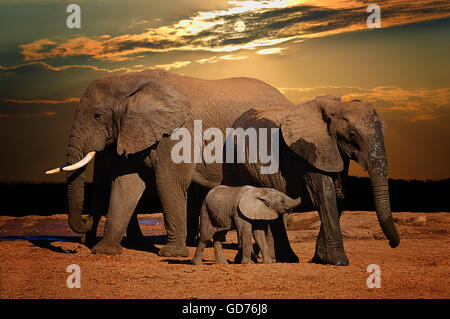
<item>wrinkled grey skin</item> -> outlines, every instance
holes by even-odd
[[[349,161],[354,160],[368,171],[371,180],[376,211],[380,225],[392,248],[398,246],[400,240],[391,215],[389,196],[387,170],[387,160],[383,137],[385,125],[371,104],[358,101],[342,102],[339,97],[323,96],[296,106],[288,105],[274,106],[265,110],[256,108],[248,111],[235,121],[233,128],[280,128],[279,135],[274,138],[279,139],[279,170],[274,174],[260,174],[261,162],[249,163],[247,158],[243,165],[224,164],[224,184],[232,186],[245,184],[260,187],[272,187],[292,197],[301,197],[304,201],[309,198],[317,209],[321,220],[321,225],[317,240],[313,262],[336,265],[348,265],[349,261],[345,254],[339,220],[341,212],[338,201],[343,195],[343,184],[348,174]],[[271,251],[278,261],[291,262],[298,262],[298,258],[290,247],[283,222],[280,218],[270,223],[270,233],[274,236],[270,238]]]
[[[108,146],[117,156],[106,156],[106,161],[112,161],[111,169],[106,172],[106,183],[111,184],[108,211],[103,239],[93,247],[92,252],[97,253],[115,254],[121,252],[121,241],[138,202],[145,189],[150,187],[159,197],[163,210],[168,238],[168,244],[159,251],[162,256],[188,256],[188,250],[186,246],[187,202],[187,192],[190,185],[195,184],[210,188],[220,184],[222,179],[222,169],[220,164],[194,163],[174,163],[171,158],[172,147],[180,141],[170,139],[170,134],[179,127],[185,127],[193,134],[193,120],[203,120],[203,130],[214,126],[225,132],[225,128],[230,127],[238,116],[253,106],[277,103],[289,103],[279,91],[264,82],[248,78],[237,78],[218,80],[204,80],[173,74],[158,69],[140,72],[106,76],[92,82],[83,95],[77,108],[67,148],[67,164],[72,164],[81,160],[90,151],[103,152]],[[82,213],[84,198],[84,176],[85,166],[69,174],[67,181],[67,193],[69,208],[69,224],[72,230],[82,234],[88,232],[96,221],[91,218],[83,218]],[[134,229],[138,228],[136,220],[133,221]],[[94,229],[88,237],[93,237]],[[99,206],[106,206],[100,202]]]
[[[203,203],[200,214],[200,234],[199,243],[192,262],[197,265],[202,264],[202,258],[203,252],[208,242],[214,238],[215,263],[224,264],[228,263],[223,254],[222,245],[228,230],[236,229],[239,243],[242,248],[242,256],[241,263],[246,264],[253,263],[251,259],[251,253],[252,247],[251,242],[252,234],[263,256],[263,263],[271,263],[272,259],[266,241],[267,221],[275,219],[280,215],[294,208],[300,204],[300,198],[293,199],[278,191],[270,188],[256,188],[251,186],[235,187],[230,187],[221,185],[212,189],[207,195]]]

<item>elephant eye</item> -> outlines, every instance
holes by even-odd
[[[350,131],[349,134],[349,139],[352,140],[353,140],[357,137],[357,133],[354,131]]]
[[[101,114],[99,113],[95,113],[94,115],[95,119],[100,119],[101,118]]]

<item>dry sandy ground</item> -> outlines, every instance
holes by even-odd
[[[89,249],[77,242],[78,238],[72,241],[50,240],[37,241],[29,240],[0,240],[0,298],[152,298],[157,299],[176,298],[272,298],[424,298],[450,298],[450,282],[449,278],[450,262],[449,249],[450,213],[394,213],[401,240],[399,247],[392,249],[382,235],[374,212],[344,212],[341,221],[344,237],[344,246],[351,264],[347,268],[309,263],[314,253],[316,237],[320,221],[316,212],[295,214],[288,231],[292,246],[300,259],[300,263],[290,264],[283,263],[244,265],[235,264],[225,265],[213,265],[213,248],[206,248],[204,258],[205,264],[201,266],[190,265],[189,258],[166,258],[157,256],[154,252],[134,249],[124,249],[121,255],[109,256],[91,254]],[[22,229],[31,229],[38,224],[58,220],[65,225],[67,216],[56,215],[48,217],[29,216],[22,218],[0,217],[0,236],[5,237],[5,228],[11,229],[11,225],[21,225]],[[367,279],[370,274],[366,271],[369,264],[378,264],[381,270],[381,288],[367,288]],[[68,288],[66,282],[69,275],[65,270],[69,264],[77,264],[80,268],[81,288]],[[236,236],[232,231],[228,236],[224,253],[229,261],[234,260]],[[153,226],[156,233],[164,228],[160,222],[142,226],[147,234]],[[191,258],[196,247],[190,247]],[[157,219],[162,216],[148,215]]]

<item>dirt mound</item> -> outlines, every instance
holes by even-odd
[[[412,238],[433,238],[433,234],[448,234],[450,229],[450,214],[446,213],[418,213],[398,212],[393,214],[394,221],[396,224],[401,239]],[[341,216],[340,221],[341,229],[344,239],[373,239],[386,240],[378,223],[376,213],[372,211],[344,211]],[[317,211],[305,213],[292,214],[288,229],[292,241],[302,242],[302,240],[315,240],[317,236],[320,226],[320,219]]]

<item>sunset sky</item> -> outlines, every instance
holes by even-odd
[[[291,102],[298,103],[323,94],[348,94],[361,100],[373,102],[388,125],[385,141],[388,154],[389,176],[393,178],[414,179],[441,179],[450,177],[450,1],[404,1],[324,0],[314,1],[168,0],[162,1],[120,0],[41,0],[0,0],[0,144],[2,155],[0,159],[0,181],[61,182],[66,178],[64,174],[47,176],[43,172],[65,162],[65,150],[77,102],[91,81],[107,74],[162,68],[175,73],[209,79],[243,76],[258,78],[278,88]],[[381,29],[369,29],[366,24],[367,16],[366,8],[371,2],[381,7]],[[81,7],[81,28],[68,29],[66,7],[73,2]],[[363,174],[354,164],[351,171],[353,175]]]

